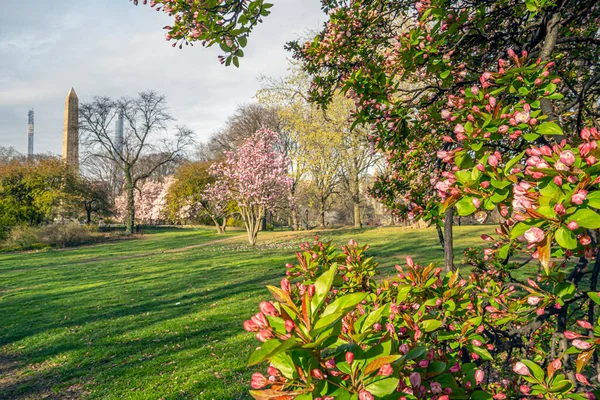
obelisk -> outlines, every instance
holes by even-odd
[[[77,174],[79,171],[79,140],[78,117],[78,98],[73,88],[71,88],[65,100],[63,146],[62,157],[63,161],[71,171]]]

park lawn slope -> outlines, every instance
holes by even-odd
[[[179,229],[154,232],[137,239],[76,249],[8,254],[0,255],[0,398],[23,399],[57,398],[165,399],[246,399],[251,371],[245,367],[248,356],[258,344],[253,335],[243,331],[242,322],[256,312],[260,300],[269,298],[265,285],[278,283],[283,276],[285,263],[293,261],[298,242],[312,239],[315,233],[267,232],[260,234],[258,246],[252,248],[244,244],[244,235],[237,232],[224,237],[202,229]],[[373,245],[369,253],[382,263],[382,275],[392,274],[394,264],[401,263],[406,255],[425,262],[440,262],[443,257],[434,229],[391,228],[345,229],[316,232],[324,239],[343,244],[351,238]],[[491,231],[490,227],[457,227],[456,232],[457,262],[461,259],[460,250],[473,244],[481,246],[481,241],[468,242],[483,232]]]

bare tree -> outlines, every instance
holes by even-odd
[[[193,132],[185,127],[176,125],[174,135],[166,136],[168,123],[174,118],[169,114],[165,97],[153,91],[140,92],[136,98],[124,98],[117,100],[106,97],[95,97],[92,102],[81,104],[79,121],[84,151],[91,157],[107,160],[106,162],[117,166],[123,177],[127,198],[126,234],[133,233],[135,221],[134,193],[138,184],[158,170],[178,159],[193,142]],[[113,127],[117,114],[123,113],[125,125],[122,143],[115,136]]]
[[[245,140],[261,128],[265,128],[279,133],[282,127],[282,123],[278,116],[275,108],[255,103],[239,105],[233,115],[228,118],[224,127],[217,131],[210,137],[206,146],[210,154],[212,159],[217,159],[222,157],[226,151],[233,151]],[[205,155],[207,149],[203,149]]]
[[[341,181],[345,188],[349,192],[353,205],[353,213],[354,227],[358,228],[362,227],[361,214],[361,202],[364,189],[366,185],[366,178],[369,171],[376,163],[381,156],[374,151],[368,140],[367,134],[362,128],[357,126],[353,129],[349,129],[343,136],[343,145],[339,147],[342,155],[340,158],[341,162],[340,175]]]

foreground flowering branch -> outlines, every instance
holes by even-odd
[[[435,399],[508,399],[533,397],[551,399],[596,399],[597,380],[587,364],[600,341],[600,329],[583,320],[569,319],[570,329],[563,334],[573,347],[559,349],[554,347],[552,326],[558,314],[544,311],[545,306],[564,304],[573,299],[573,292],[564,285],[537,284],[532,278],[518,287],[494,271],[476,270],[463,279],[458,271],[444,274],[441,268],[420,266],[407,257],[405,267],[396,266],[397,276],[381,282],[374,280],[376,264],[365,253],[369,246],[360,246],[352,240],[338,253],[330,243],[324,243],[315,238],[314,244],[302,243],[296,265],[288,264],[286,275],[279,287],[268,287],[275,300],[260,303],[259,312],[243,324],[246,331],[254,332],[261,345],[250,357],[249,366],[269,362],[266,373],[254,372],[250,392],[255,399]],[[578,354],[576,364],[565,361],[565,354]],[[598,293],[589,293],[592,300],[599,302]]]

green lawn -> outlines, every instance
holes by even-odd
[[[258,301],[268,298],[265,284],[275,284],[283,277],[285,263],[293,261],[298,242],[311,239],[315,233],[270,232],[260,234],[258,247],[250,248],[244,244],[245,232],[234,232],[222,237],[207,229],[170,229],[148,233],[141,238],[72,249],[22,253],[0,254],[0,399],[81,398],[131,399],[247,399],[248,382],[252,371],[245,368],[246,359],[258,342],[242,329],[242,322],[256,312]],[[341,244],[352,238],[372,246],[370,253],[380,262],[383,275],[392,274],[394,264],[402,262],[407,254],[421,262],[440,262],[443,257],[434,229],[376,228],[359,230],[350,229],[318,232],[324,238]],[[491,227],[457,227],[455,235],[458,262],[461,258],[460,250],[470,245],[483,245],[476,237]]]

